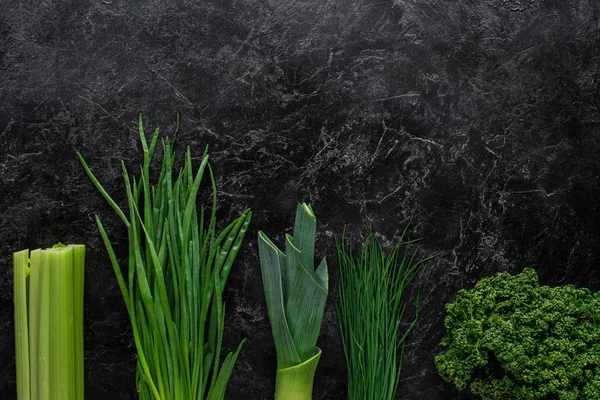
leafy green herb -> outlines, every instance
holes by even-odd
[[[175,159],[173,144],[168,138],[162,142],[164,148],[162,165],[157,185],[150,185],[150,166],[158,140],[159,129],[155,131],[149,144],[146,139],[140,114],[139,131],[144,156],[139,180],[130,176],[123,162],[122,167],[129,212],[127,217],[99,183],[79,153],[78,157],[92,182],[116,212],[127,228],[129,243],[128,274],[123,276],[108,236],[98,217],[96,221],[110,259],[129,314],[138,355],[137,370],[137,385],[140,398],[160,400],[223,399],[227,382],[243,343],[221,363],[221,350],[224,325],[224,306],[222,294],[232,266],[250,222],[251,212],[246,210],[217,236],[216,227],[217,191],[212,171],[208,162],[208,147],[204,152],[200,166],[194,174],[190,149],[186,150],[183,167],[175,178],[172,171]],[[207,170],[209,175],[212,192],[210,211],[196,206],[200,185]]]
[[[343,234],[341,241],[336,241],[341,274],[339,287],[340,297],[338,312],[343,345],[347,364],[348,386],[348,399],[357,400],[393,400],[397,390],[404,352],[404,345],[409,334],[417,322],[418,314],[418,295],[416,301],[414,318],[402,333],[400,329],[407,304],[403,300],[403,294],[406,288],[415,277],[424,262],[430,258],[417,261],[418,248],[412,246],[415,241],[405,240],[405,231],[389,254],[385,254],[377,237],[369,228],[368,234],[357,256],[354,256],[351,238],[347,241]]]
[[[454,302],[446,305],[447,313],[445,321],[447,335],[441,344],[448,347],[446,352],[436,357],[435,362],[438,370],[443,379],[454,384],[459,390],[471,392],[474,397],[488,400],[513,399],[531,399],[590,400],[600,398],[600,327],[597,323],[600,312],[600,294],[592,295],[587,288],[577,289],[571,285],[560,287],[539,286],[537,272],[528,268],[514,276],[504,272],[480,280],[473,289],[459,291]]]
[[[312,390],[315,371],[322,351],[316,345],[328,292],[328,279],[327,264],[324,257],[315,271],[314,264],[314,248],[316,228],[316,218],[310,205],[302,203],[297,206],[293,236],[286,235],[286,254],[280,251],[262,231],[258,233],[258,239],[261,270],[268,312],[277,354],[277,370],[275,396],[275,400],[311,400]]]

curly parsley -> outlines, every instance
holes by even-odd
[[[442,341],[442,345],[448,347],[446,352],[436,357],[435,361],[438,371],[444,380],[454,384],[460,391],[469,391],[474,397],[489,400],[511,399],[520,400],[575,400],[600,399],[600,325],[600,294],[593,294],[586,288],[578,289],[571,285],[560,287],[539,286],[537,272],[529,268],[514,276],[504,272],[480,280],[473,289],[459,291],[455,301],[446,305],[447,313],[445,320],[447,335]]]

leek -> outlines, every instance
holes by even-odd
[[[262,277],[268,313],[276,349],[277,359],[277,369],[275,395],[276,400],[311,400],[314,376],[321,352],[316,343],[320,328],[328,292],[328,272],[325,258],[314,269],[314,249],[316,229],[316,218],[310,205],[302,203],[297,206],[293,236],[286,235],[285,242],[286,254],[280,251],[263,232],[258,232],[259,253]]]
[[[347,366],[348,400],[394,400],[397,390],[404,353],[404,345],[409,334],[416,324],[418,315],[418,295],[416,301],[415,316],[402,333],[400,329],[406,307],[403,297],[403,293],[420,269],[423,262],[429,259],[417,260],[418,248],[411,246],[415,241],[405,239],[406,230],[389,254],[385,254],[379,241],[370,229],[358,255],[354,256],[352,246],[343,235],[341,240],[336,241],[341,274],[339,286],[339,297],[338,311],[342,340]]]
[[[84,400],[83,309],[83,297],[85,250],[83,245],[66,245],[59,244],[49,249],[25,250],[14,253],[14,286],[17,386],[17,399],[22,400]]]
[[[137,386],[140,399],[169,400],[220,400],[224,398],[226,386],[243,342],[222,361],[221,350],[225,316],[222,294],[232,266],[250,222],[251,212],[246,210],[217,236],[216,229],[217,191],[214,177],[208,161],[208,148],[204,151],[199,168],[194,173],[190,148],[184,154],[183,166],[177,176],[172,172],[175,159],[173,144],[168,138],[162,141],[163,151],[162,165],[156,185],[150,185],[150,166],[158,141],[159,129],[155,130],[150,141],[146,141],[141,114],[137,124],[144,156],[139,179],[130,176],[123,162],[122,167],[129,213],[128,217],[104,189],[78,152],[78,157],[89,178],[126,226],[128,234],[129,251],[127,276],[123,275],[107,234],[97,215],[96,221],[110,260],[130,318],[137,355]],[[212,193],[210,209],[196,207],[201,182],[207,170]]]

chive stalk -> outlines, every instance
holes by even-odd
[[[14,286],[17,380],[17,399],[22,400],[83,400],[84,381],[83,370],[83,296],[85,249],[83,245],[66,245],[59,244],[49,249],[24,250],[14,254]]]
[[[316,218],[310,205],[302,203],[297,205],[293,236],[287,235],[285,239],[286,253],[281,252],[262,231],[258,233],[260,265],[268,312],[277,354],[277,369],[275,395],[275,400],[312,400],[313,382],[321,351],[316,345],[328,292],[328,279],[327,264],[324,257],[316,269],[314,265],[314,249],[316,229]]]
[[[418,316],[418,295],[415,306],[415,316],[402,333],[401,328],[407,304],[403,298],[404,291],[420,270],[422,263],[429,259],[417,260],[418,249],[411,245],[416,241],[405,240],[405,231],[389,254],[385,254],[379,241],[371,229],[358,253],[355,257],[351,239],[347,240],[344,235],[336,242],[341,274],[340,279],[338,312],[343,346],[347,365],[348,400],[393,400],[397,391],[404,353],[404,345],[409,334],[416,324]]]
[[[121,164],[127,199],[127,215],[103,188],[78,152],[78,158],[91,181],[124,223],[128,233],[129,251],[127,275],[123,274],[107,233],[97,215],[96,220],[128,312],[137,353],[137,386],[140,399],[171,400],[205,399],[220,400],[224,398],[227,383],[244,341],[222,361],[221,353],[225,314],[222,296],[227,279],[251,219],[250,209],[245,211],[218,235],[216,229],[217,191],[214,177],[208,161],[208,147],[203,153],[199,167],[194,171],[189,146],[184,154],[183,165],[178,174],[173,173],[175,158],[173,143],[168,138],[162,141],[163,150],[162,163],[157,184],[150,184],[150,167],[158,141],[159,129],[155,130],[151,139],[147,142],[140,114],[138,125],[143,154],[143,161],[138,178],[130,176],[125,164]],[[209,206],[197,207],[201,184],[208,176],[211,192]]]

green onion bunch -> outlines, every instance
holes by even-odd
[[[162,165],[156,185],[150,184],[150,165],[157,145],[159,129],[155,130],[149,143],[146,139],[140,114],[139,133],[143,150],[143,162],[138,179],[130,175],[122,161],[122,172],[127,196],[128,216],[112,199],[95,177],[79,153],[78,157],[92,182],[116,212],[127,228],[129,246],[128,271],[123,275],[107,234],[97,215],[96,221],[117,279],[130,318],[137,354],[137,386],[140,399],[170,400],[223,399],[227,383],[243,342],[222,361],[221,352],[224,324],[224,306],[222,295],[230,271],[251,219],[251,212],[246,210],[220,233],[216,233],[216,217],[217,201],[215,180],[208,161],[208,147],[204,152],[199,168],[193,171],[191,152],[188,146],[180,173],[173,173],[175,158],[173,143],[168,139],[162,140],[163,152]],[[212,206],[197,208],[198,191],[207,171],[212,191]]]
[[[404,352],[404,345],[408,335],[416,324],[418,315],[418,295],[416,301],[414,318],[402,333],[400,329],[407,305],[403,299],[403,292],[414,278],[425,260],[417,261],[418,249],[413,246],[414,241],[404,240],[406,230],[390,253],[386,255],[377,237],[369,228],[368,234],[358,254],[354,255],[351,238],[346,239],[344,234],[336,243],[341,274],[340,279],[338,313],[342,339],[347,365],[348,389],[348,400],[393,400],[397,391]]]

